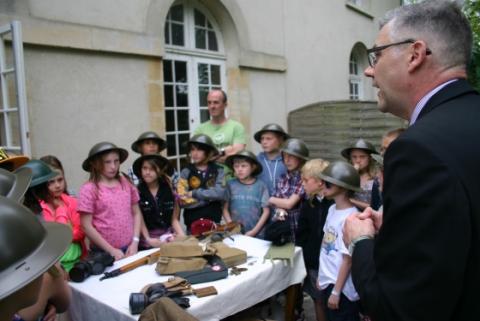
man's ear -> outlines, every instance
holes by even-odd
[[[427,57],[427,51],[429,50],[425,42],[421,40],[417,40],[416,42],[411,45],[409,60],[408,70],[409,72],[413,72],[415,71],[424,64]]]

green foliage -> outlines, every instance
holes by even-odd
[[[468,77],[470,82],[476,89],[480,91],[480,1],[476,0],[466,0],[464,6],[464,11],[467,17],[470,22],[472,28],[474,40],[472,61],[468,68]]]

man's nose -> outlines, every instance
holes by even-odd
[[[370,77],[372,77],[373,79],[374,75],[374,68],[370,66],[368,66],[364,71],[365,76]]]

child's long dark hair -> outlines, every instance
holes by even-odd
[[[157,179],[159,183],[163,181],[170,185],[171,186],[170,178],[169,177],[166,172],[167,172],[169,164],[167,164],[162,167],[161,163],[155,159],[144,159],[142,163],[142,167],[145,162],[152,166],[152,167],[155,171],[157,175]],[[141,182],[144,182],[143,177],[142,178],[141,174],[139,178]]]
[[[47,155],[40,158],[40,160],[44,162],[51,167],[60,171],[64,178],[64,182],[65,186],[64,191],[65,194],[69,195],[68,190],[67,182],[65,178],[65,174],[63,166],[60,160],[56,157],[52,155]]]

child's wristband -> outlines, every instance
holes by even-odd
[[[332,289],[331,294],[331,295],[339,297],[338,296],[340,295],[339,291],[338,293],[335,289]]]
[[[139,237],[134,236],[132,239],[133,242],[137,242],[137,244],[140,240]]]

